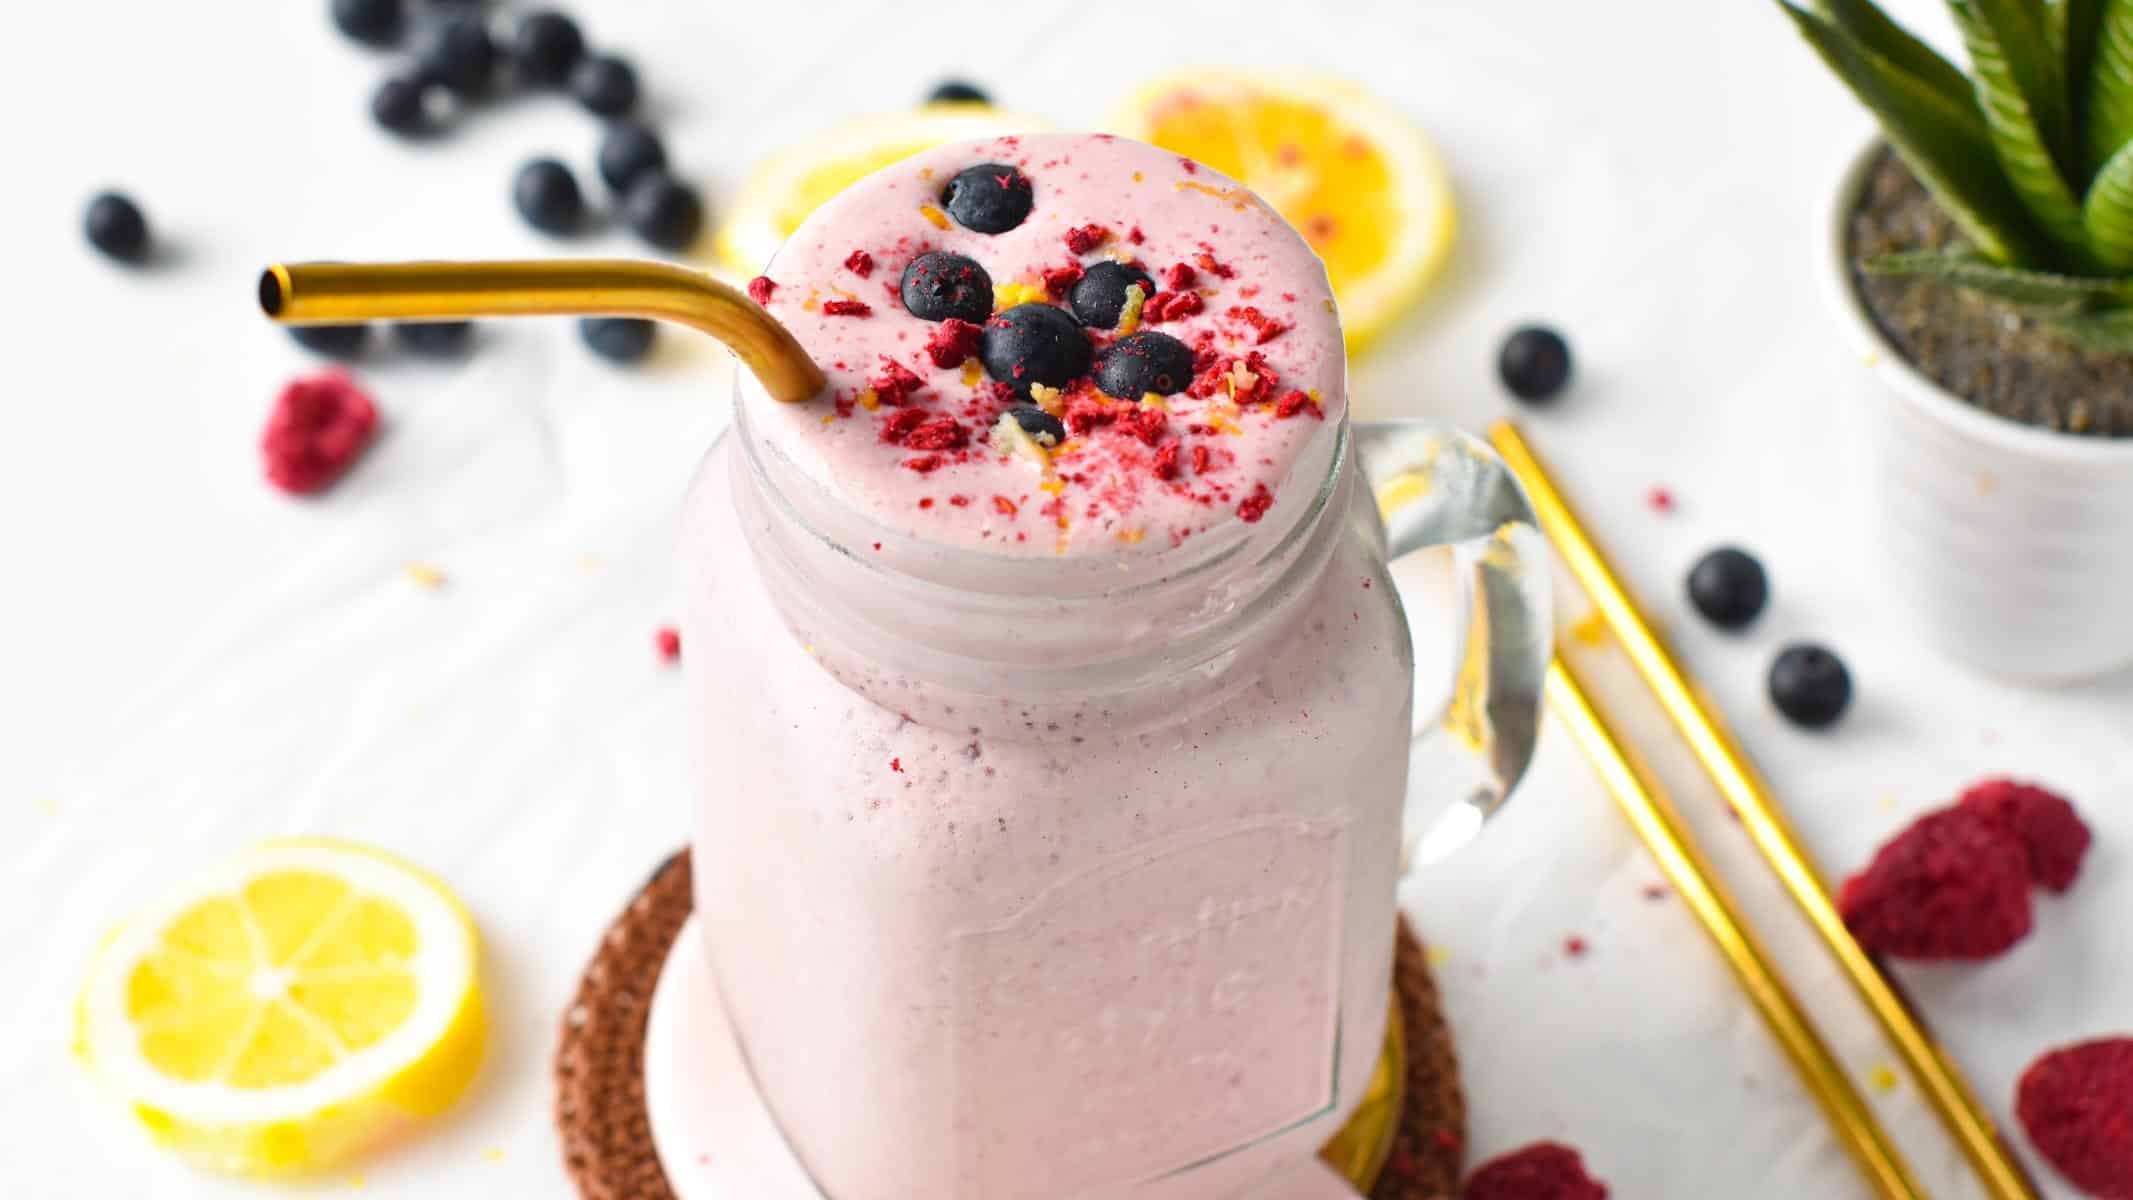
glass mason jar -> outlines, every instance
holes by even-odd
[[[1295,520],[1231,524],[1169,551],[1107,559],[992,556],[934,546],[885,530],[823,489],[750,428],[745,396],[731,432],[711,453],[687,502],[685,655],[701,757],[693,834],[701,947],[761,1099],[819,1191],[838,1200],[1229,1196],[1324,1144],[1358,1103],[1385,1034],[1404,826],[1449,844],[1472,832],[1514,784],[1529,757],[1550,636],[1539,540],[1515,482],[1479,442],[1415,425],[1324,425],[1290,486],[1316,489]],[[1408,550],[1453,545],[1467,619],[1452,704],[1416,728],[1412,643],[1387,562]]]

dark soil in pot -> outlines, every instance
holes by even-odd
[[[1958,229],[1894,153],[1884,150],[1873,168],[1850,223],[1849,240],[1855,285],[1885,338],[1909,362],[1953,394],[1986,411],[2029,425],[2075,434],[2133,437],[2133,355],[2099,353],[2076,346],[2046,325],[1986,297],[1936,281],[1882,277],[1865,273],[1857,264],[1881,254],[1902,250],[1943,248],[1961,241]]]

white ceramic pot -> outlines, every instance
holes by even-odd
[[[1877,138],[1848,163],[1831,207],[1822,267],[1832,299],[1861,364],[1855,398],[1865,439],[1860,454],[1874,571],[1908,608],[1924,637],[1944,651],[1992,674],[2022,681],[2061,682],[2104,674],[2133,663],[2133,438],[2111,439],[2064,434],[2004,419],[1965,403],[1911,366],[1882,336],[1853,284],[1846,229],[1881,145]]]

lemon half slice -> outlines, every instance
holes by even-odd
[[[953,102],[931,104],[910,111],[859,118],[773,156],[758,164],[731,203],[727,222],[716,232],[715,249],[720,262],[731,271],[749,276],[760,272],[791,233],[824,201],[876,170],[942,144],[1045,129],[1045,123],[977,103]]]
[[[1200,69],[1178,72],[1153,81],[1131,96],[1114,119],[1115,132],[1188,156],[1247,184],[1302,232],[1324,262],[1339,302],[1350,353],[1358,351],[1419,297],[1447,257],[1456,231],[1456,211],[1448,175],[1431,140],[1408,116],[1348,81],[1327,75]]]
[[[267,843],[228,860],[131,920],[100,950],[79,1001],[79,1052],[157,1140],[204,1167],[244,1174],[274,1174],[332,1166],[447,1108],[466,1090],[480,1062],[484,1030],[474,925],[458,901],[429,875],[380,852],[345,843],[305,839]]]

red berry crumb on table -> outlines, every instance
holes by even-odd
[[[1879,849],[1865,870],[1845,881],[1838,895],[1838,908],[1848,928],[1866,949],[1896,957],[1923,960],[1976,960],[1997,957],[2028,935],[2032,925],[2029,859],[2019,838],[1969,808],[1954,807],[1925,815]]]
[[[1997,824],[2022,841],[2028,857],[2034,882],[2055,892],[2064,892],[2073,884],[2091,840],[2090,832],[2067,799],[2043,788],[1998,777],[1976,784],[1961,795],[1958,804]]]
[[[276,400],[260,441],[268,481],[288,494],[308,495],[323,491],[341,477],[363,453],[375,433],[378,417],[374,403],[345,372],[336,371],[295,380],[286,385]]]
[[[1608,1186],[1588,1176],[1579,1152],[1567,1146],[1545,1140],[1503,1155],[1484,1164],[1469,1177],[1461,1193],[1462,1200],[1608,1200]]]
[[[2039,1058],[2023,1073],[2017,1088],[2016,1112],[2032,1143],[2070,1183],[2099,1200],[2133,1200],[2133,1036],[2094,1040],[2057,1049]]]
[[[681,651],[681,640],[679,632],[675,627],[667,626],[657,630],[655,634],[655,645],[662,662],[672,663],[679,660]]]

